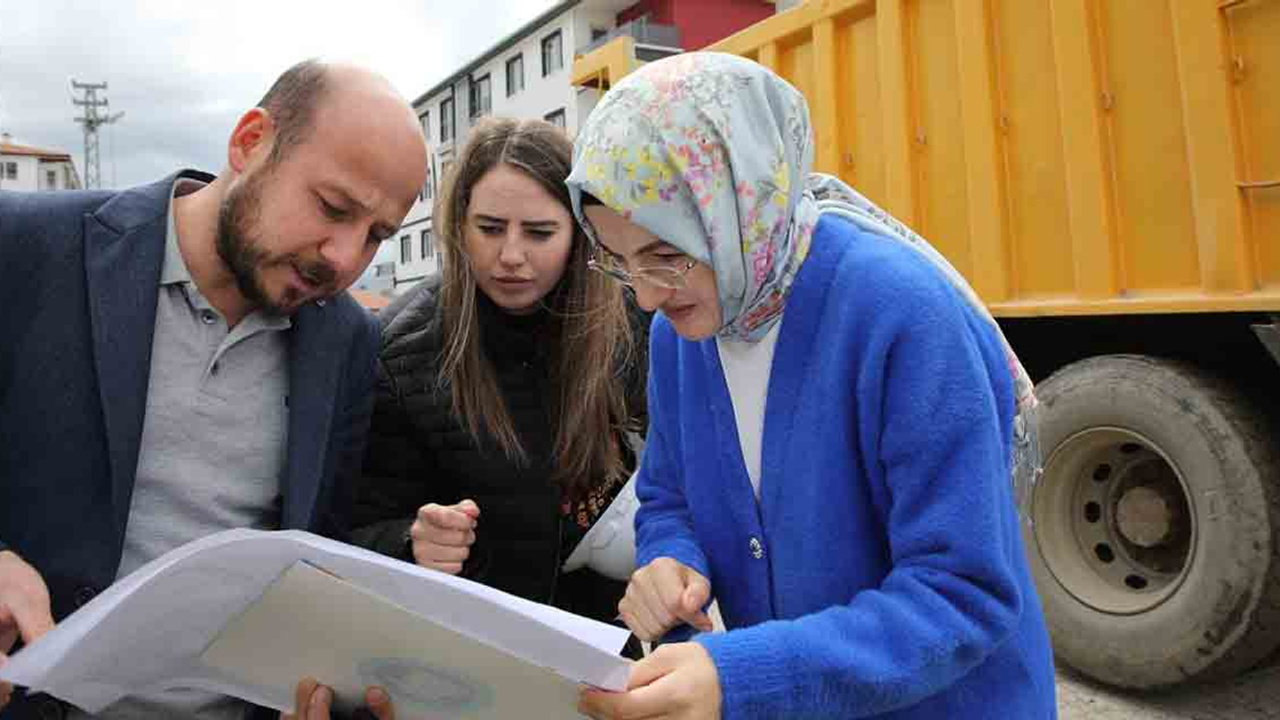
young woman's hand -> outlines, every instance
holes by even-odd
[[[702,631],[712,631],[712,620],[702,609],[710,600],[711,590],[709,581],[699,573],[673,559],[664,557],[656,559],[633,573],[624,596],[618,607],[622,619],[633,633],[643,641],[656,641],[679,624],[686,623]]]
[[[580,694],[578,711],[598,720],[609,720],[627,718],[645,718],[649,720],[663,718],[697,720],[720,717],[722,701],[721,690],[717,669],[705,649],[697,643],[687,642],[662,646],[632,667],[626,692],[621,693],[587,689]]]
[[[476,503],[468,499],[449,507],[431,503],[419,508],[416,519],[410,529],[410,538],[413,557],[418,565],[455,575],[461,572],[463,562],[469,557],[471,545],[476,541],[475,530],[480,512]]]

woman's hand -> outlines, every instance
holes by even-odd
[[[469,557],[471,545],[476,541],[475,530],[480,512],[475,502],[468,499],[449,507],[431,503],[419,508],[416,519],[410,529],[411,550],[416,563],[421,566],[456,575],[460,573],[464,561]]]
[[[699,573],[673,559],[664,557],[656,559],[633,573],[624,596],[618,607],[622,619],[633,633],[642,640],[651,642],[659,639],[671,629],[682,623],[686,623],[702,631],[712,631],[712,621],[702,609],[709,601],[711,592],[709,581]]]
[[[631,668],[627,692],[610,692],[593,689],[584,690],[580,695],[578,711],[598,720],[608,720],[628,718],[644,718],[648,720],[663,718],[697,720],[720,717],[722,698],[718,672],[707,651],[698,643],[688,642],[662,646]]]

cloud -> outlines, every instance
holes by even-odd
[[[78,112],[72,104],[68,81],[108,82],[109,111],[125,111],[124,119],[100,132],[102,185],[122,187],[153,181],[184,165],[219,172],[225,157],[225,139],[241,112],[254,104],[284,67],[312,55],[352,61],[383,73],[410,101],[554,3],[550,0],[486,0],[480,3],[451,0],[367,0],[360,2],[325,0],[225,0],[215,3],[120,0],[93,2],[70,0],[3,0],[0,4],[0,127],[25,144],[62,149],[72,154],[83,177],[81,128],[71,120]]]

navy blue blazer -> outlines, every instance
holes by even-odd
[[[156,183],[120,192],[89,191],[26,193],[0,192],[0,547],[14,550],[41,573],[49,587],[55,619],[60,620],[113,581],[120,562],[146,404],[152,342],[171,188],[179,175],[210,181],[210,175],[185,170]],[[324,303],[307,304],[295,315],[289,334],[289,408],[287,461],[282,483],[282,526],[345,539],[352,485],[358,477],[371,410],[379,332],[375,319],[344,293]]]

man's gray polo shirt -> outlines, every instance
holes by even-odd
[[[280,520],[280,495],[287,440],[288,338],[289,319],[252,312],[231,329],[195,286],[180,251],[171,200],[166,245],[160,281],[146,408],[138,463],[118,579],[175,547],[218,531],[238,527],[278,529]],[[100,718],[241,718],[246,704],[204,692],[182,691],[128,698],[107,709]],[[174,196],[186,195],[202,185],[182,178],[175,185]]]

